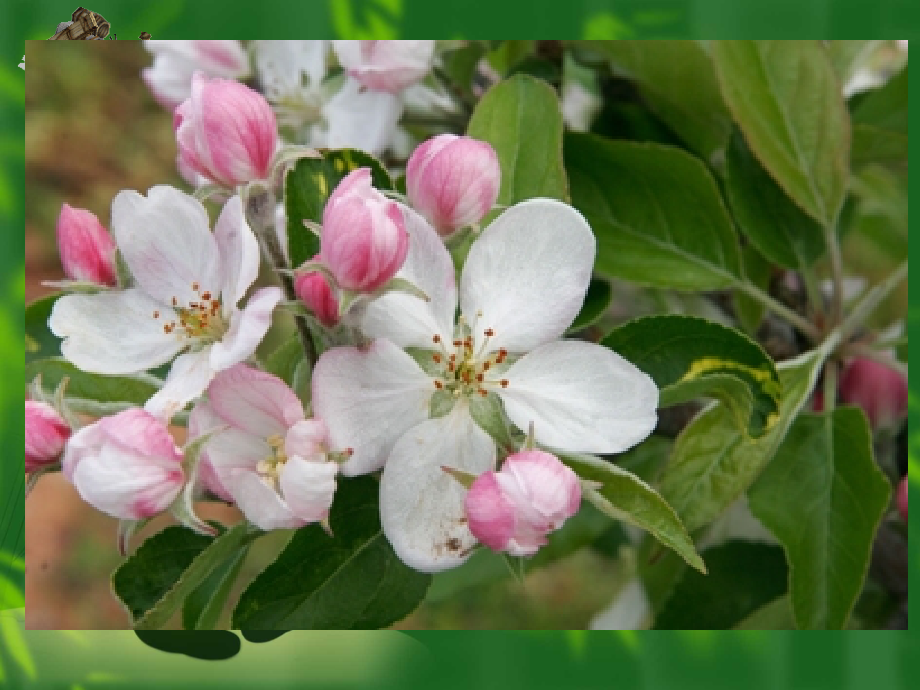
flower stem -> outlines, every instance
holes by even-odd
[[[833,285],[831,323],[835,325],[841,322],[843,315],[843,265],[840,244],[835,228],[836,223],[825,227],[825,239],[830,257]]]
[[[288,264],[272,224],[274,211],[274,195],[268,190],[260,190],[246,196],[246,217],[260,241],[264,254],[278,277],[287,300],[294,301],[298,299]],[[295,325],[304,354],[311,370],[316,362],[317,356],[314,341],[307,322],[302,316],[294,316]]]
[[[817,326],[761,289],[748,282],[738,282],[737,287],[750,297],[761,303],[769,310],[784,318],[815,342],[821,340],[821,333]]]
[[[864,298],[857,304],[843,322],[840,328],[844,341],[863,325],[867,319],[871,316],[880,305],[908,276],[908,261],[905,260],[887,279],[868,292]]]

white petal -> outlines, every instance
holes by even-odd
[[[268,373],[243,365],[237,365],[218,374],[211,383],[208,389],[210,404],[216,414],[227,424],[263,439],[276,435],[284,437],[289,427],[304,419],[303,405],[290,388],[280,379]]]
[[[287,505],[273,488],[268,486],[255,472],[236,470],[224,483],[239,508],[250,521],[262,530],[287,529],[297,529],[307,522],[295,516]]]
[[[271,456],[272,452],[265,439],[234,428],[220,430],[210,439],[205,447],[205,451],[215,471],[221,479],[230,476],[234,470],[244,469],[254,471],[259,462]],[[220,424],[226,423],[215,414],[215,420]]]
[[[430,398],[435,389],[432,381],[409,355],[389,341],[380,339],[373,342],[365,353],[350,347],[334,348],[323,354],[315,366],[312,379],[314,416],[327,424],[330,451],[343,451],[350,447],[355,453],[341,468],[344,475],[351,476],[369,473],[382,467],[396,440],[409,428],[428,418]]]
[[[421,215],[405,206],[401,206],[406,220],[406,228],[410,236],[409,248],[406,260],[397,277],[407,280],[425,293],[430,299],[426,302],[418,297],[399,292],[388,293],[368,304],[361,322],[361,328],[367,336],[387,338],[401,347],[420,347],[433,349],[433,335],[438,334],[445,343],[453,340],[453,326],[457,295],[454,264],[442,240],[431,226]]]
[[[595,344],[578,341],[560,341],[545,345],[524,356],[502,375],[509,381],[508,387],[497,391],[512,422],[525,432],[531,422],[535,424],[535,437],[538,442],[562,451],[602,453],[622,452],[644,440],[655,428],[657,421],[658,389],[650,377],[611,350]]]
[[[145,405],[145,409],[153,415],[167,421],[190,402],[200,396],[205,391],[216,372],[210,365],[211,354],[209,347],[197,352],[185,354],[176,358],[164,385]]]
[[[179,320],[174,312],[155,301],[138,289],[104,292],[92,295],[68,295],[57,299],[49,319],[49,328],[57,336],[64,339],[61,348],[63,356],[79,368],[90,372],[114,375],[140,372],[163,364],[171,360],[185,345],[176,335],[164,333],[162,324]],[[153,317],[158,310],[160,314],[159,320]]]
[[[317,462],[308,460],[298,456],[291,456],[285,464],[280,475],[280,487],[284,500],[292,512],[304,521],[315,522],[325,518],[332,503],[336,487],[335,478],[339,468],[334,462]]]
[[[330,148],[354,148],[378,155],[388,148],[396,132],[398,120],[402,112],[402,104],[399,98],[389,93],[379,91],[363,90],[356,80],[348,78],[340,91],[327,102],[323,109],[323,114],[328,124],[328,128],[325,134],[325,145]]]
[[[220,259],[220,267],[222,282],[220,289],[221,298],[225,304],[236,305],[256,279],[259,271],[260,255],[258,242],[245,220],[240,196],[233,196],[224,206],[216,224],[214,234]]]
[[[267,287],[259,290],[254,293],[243,310],[232,310],[230,328],[221,341],[214,343],[211,352],[211,364],[217,372],[245,360],[253,354],[271,325],[272,312],[282,297],[282,291],[276,287]]]
[[[522,353],[560,337],[571,324],[581,309],[589,284],[595,256],[595,239],[586,221],[574,208],[557,201],[546,199],[533,199],[518,204],[507,210],[486,228],[472,246],[462,272],[460,300],[461,310],[468,320],[479,324],[474,336],[481,340],[483,329],[492,328],[496,333],[490,340],[490,351],[501,349]]]
[[[316,40],[288,41],[274,40],[270,41],[254,41],[254,45],[259,81],[263,85],[266,98],[270,101],[277,103],[298,95],[301,91],[318,89],[326,72],[326,62],[327,42]],[[309,79],[306,88],[303,83],[304,75]]]
[[[469,530],[465,517],[464,502],[467,489],[440,468],[445,466],[478,475],[493,468],[495,459],[494,442],[472,421],[465,403],[458,403],[447,417],[425,421],[406,432],[395,445],[385,467],[380,486],[380,511],[383,530],[400,559],[414,569],[424,572],[436,572],[461,565],[467,558],[470,550],[477,542]]]
[[[135,191],[122,191],[115,198],[112,205],[112,231],[118,246],[139,287],[164,304],[171,304],[175,296],[181,308],[200,299],[200,293],[207,291],[217,295],[221,287],[217,244],[210,230],[207,213],[202,204],[191,196],[169,186],[157,186],[150,189],[146,198]],[[193,284],[199,285],[198,294],[193,288]]]

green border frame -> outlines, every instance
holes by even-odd
[[[162,0],[155,4],[101,0],[92,4],[124,38],[148,31],[156,38],[404,38],[435,34],[443,38],[467,38],[479,35],[552,35],[569,38],[717,38],[770,37],[796,38],[909,37],[920,30],[920,3],[915,0],[750,0],[521,0],[499,3],[492,0],[263,0],[248,6],[197,0]],[[838,633],[607,632],[499,633],[450,632],[410,634],[341,632],[342,654],[359,659],[395,635],[423,643],[425,650],[411,649],[412,661],[359,684],[363,687],[467,687],[474,683],[482,687],[623,688],[798,688],[819,690],[907,688],[920,650],[920,635],[908,632]],[[17,67],[26,40],[43,39],[75,9],[75,0],[12,1],[0,30],[0,349],[0,437],[5,448],[21,448],[20,379],[23,303],[24,95],[26,78]],[[21,616],[5,611],[0,618],[0,685],[30,682],[49,687],[89,687],[122,681],[102,663],[118,647],[144,675],[137,687],[188,687],[192,682],[234,688],[235,662],[202,661],[175,654],[167,656],[144,645],[131,632],[77,633],[22,631]],[[296,642],[303,655],[285,665],[271,649],[288,649],[281,639],[261,646],[243,640],[239,660],[261,669],[264,687],[327,687],[334,682],[310,663],[319,640],[317,633],[295,632],[282,639]],[[20,455],[10,452],[3,456],[0,511],[22,516]],[[920,478],[920,463],[915,454],[919,440],[914,432],[911,445],[912,492]],[[917,290],[910,289],[910,332],[918,326]],[[920,409],[920,391],[912,387],[911,427]],[[919,547],[910,547],[911,580],[915,579]],[[355,677],[343,675],[333,684],[350,688]],[[24,547],[22,535],[12,541],[20,555]],[[48,658],[57,665],[54,673],[45,675]],[[85,659],[98,659],[101,666],[91,669]],[[0,574],[16,578],[16,566]]]

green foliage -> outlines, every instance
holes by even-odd
[[[467,130],[468,136],[488,142],[498,155],[502,176],[497,204],[510,205],[529,198],[544,197],[566,200],[568,196],[568,187],[562,153],[563,120],[557,95],[545,82],[531,76],[521,74],[512,77],[491,88],[480,100],[470,120]]]
[[[723,404],[718,404],[701,413],[678,437],[670,462],[661,478],[660,489],[663,496],[677,512],[691,533],[712,522],[744,493],[774,456],[799,413],[809,399],[824,361],[822,352],[812,352],[793,362],[781,364],[779,370],[783,390],[778,419],[769,432],[758,438],[751,438],[739,428],[734,413]]]
[[[61,357],[54,357],[46,359],[35,360],[25,366],[25,383],[29,383],[37,376],[41,376],[42,389],[49,394],[53,392],[63,380],[67,378],[66,398],[76,411],[88,414],[106,414],[131,406],[143,406],[157,391],[162,384],[159,380],[146,374],[115,376],[88,373],[79,369]]]
[[[413,571],[399,560],[383,534],[380,524],[378,500],[378,483],[372,476],[340,481],[330,514],[331,537],[317,524],[306,526],[298,531],[275,562],[253,581],[243,594],[233,615],[233,628],[278,629],[372,629],[386,627],[410,613],[423,600],[431,579],[429,575]]]
[[[567,333],[574,333],[590,327],[600,320],[612,303],[613,293],[610,283],[604,280],[592,279],[585,297],[584,305],[573,323],[568,329]]]
[[[292,266],[296,267],[309,260],[319,251],[319,238],[302,224],[304,220],[321,224],[323,211],[327,200],[341,180],[352,171],[363,167],[370,168],[374,187],[383,190],[390,190],[394,188],[388,173],[381,163],[368,154],[353,149],[344,149],[323,152],[321,158],[305,158],[298,160],[295,166],[286,174],[284,202],[287,219],[288,251]]]
[[[855,99],[851,108],[853,124],[852,167],[856,170],[873,163],[878,163],[902,172],[906,174],[908,149],[908,70],[905,66],[903,71],[881,88]]]
[[[726,189],[729,202],[739,229],[764,256],[775,263],[794,270],[807,271],[824,254],[826,247],[821,226],[796,206],[764,169],[746,145],[742,136],[736,132],[731,141],[728,157]]]
[[[828,56],[817,41],[717,41],[712,43],[712,52],[723,95],[750,148],[778,183],[801,208],[825,227],[833,226],[844,200],[849,169],[850,124],[837,76]]]
[[[741,541],[732,541],[702,552],[708,568],[708,575],[690,571],[683,577],[655,621],[655,628],[662,630],[702,630],[731,629],[739,622],[786,592],[787,567],[783,551],[779,547]]]
[[[609,140],[586,134],[571,134],[566,137],[565,153],[574,206],[584,214],[596,234],[598,242],[597,272],[645,285],[683,290],[723,289],[737,283],[742,276],[737,239],[715,183],[705,166],[697,159],[678,148]]]
[[[709,161],[713,161],[718,153],[725,149],[731,132],[731,117],[722,99],[711,60],[699,42],[688,40],[678,41],[620,40],[592,42],[592,47],[608,57],[614,73],[635,81],[649,109],[669,127],[696,153]]]
[[[299,339],[292,334],[290,338],[281,345],[266,358],[265,365],[266,371],[280,378],[292,388],[305,404],[310,403],[311,395],[310,385],[311,379],[311,372],[309,364],[304,356],[303,348]]]
[[[735,417],[737,426],[755,436],[761,436],[776,423],[782,388],[773,362],[758,344],[736,330],[698,318],[682,316],[655,316],[635,320],[615,330],[602,343],[651,376],[660,390],[659,406],[663,408],[689,401],[701,396],[714,397],[722,400]]]
[[[199,587],[189,594],[182,606],[182,627],[187,630],[212,630],[217,624],[225,607],[232,588],[243,566],[249,551],[247,546],[231,555],[210,574]]]
[[[684,526],[676,513],[655,490],[636,476],[613,464],[593,456],[566,454],[560,458],[575,471],[581,479],[599,483],[599,487],[585,491],[584,497],[611,518],[629,523],[646,530],[662,543],[675,551],[692,567],[704,573],[706,568]]]
[[[889,503],[891,486],[874,461],[868,423],[863,413],[856,408],[839,408],[831,415],[799,417],[774,459],[750,490],[751,510],[785,547],[790,568],[790,596],[797,627],[801,629],[844,629],[863,586],[868,570],[874,536]]]
[[[48,322],[52,309],[60,294],[54,294],[35,301],[28,305],[25,312],[25,332],[26,336],[25,359],[26,365],[35,360],[59,356],[61,341],[48,329]]]
[[[112,590],[129,611],[136,629],[157,629],[166,625],[185,600],[203,584],[214,571],[236,555],[255,535],[245,521],[213,538],[197,534],[184,527],[178,526],[169,527],[145,541],[112,575]]]

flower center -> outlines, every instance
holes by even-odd
[[[288,458],[284,449],[284,439],[279,435],[274,435],[265,439],[272,453],[257,464],[256,469],[262,481],[275,490],[279,491],[280,473]]]
[[[192,284],[192,289],[200,298],[195,301],[191,301],[186,305],[181,305],[178,297],[173,297],[171,301],[173,309],[178,317],[178,321],[164,321],[163,330],[165,334],[175,334],[180,341],[196,341],[215,342],[220,340],[227,332],[229,325],[223,317],[220,299],[207,290],[202,291],[200,286],[197,282]],[[153,318],[158,321],[161,317],[161,311],[153,311]]]
[[[509,384],[507,379],[500,378],[496,369],[501,370],[509,353],[503,348],[493,352],[489,352],[489,341],[495,334],[495,330],[490,327],[482,331],[484,338],[481,345],[477,349],[473,335],[476,323],[469,327],[461,315],[455,338],[451,343],[444,343],[440,335],[434,335],[432,341],[440,350],[431,354],[435,367],[434,385],[436,389],[448,391],[457,397],[469,397],[476,394],[486,397],[490,388],[507,388]]]

